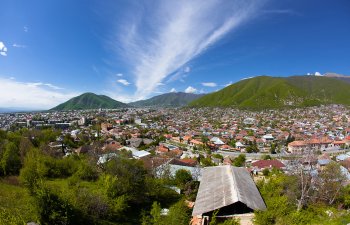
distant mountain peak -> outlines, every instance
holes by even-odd
[[[171,93],[160,94],[162,95],[155,96],[149,99],[137,101],[135,102],[129,103],[129,105],[137,107],[178,107],[185,106],[189,103],[198,98],[204,96],[204,94],[199,94],[180,92],[169,92]]]
[[[69,110],[74,110],[93,109],[97,109],[102,108],[107,109],[124,108],[128,107],[128,105],[124,103],[115,100],[105,95],[99,95],[89,92],[80,95],[71,99],[66,102],[59,105],[51,109],[52,110],[62,111]]]

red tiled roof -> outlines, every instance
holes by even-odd
[[[260,168],[260,169],[265,168],[271,168],[273,167],[281,169],[283,167],[285,167],[285,165],[281,162],[278,160],[259,160],[257,161],[253,163],[252,162],[252,166]]]
[[[196,160],[192,159],[175,159],[170,163],[172,164],[186,166],[194,167],[196,166],[198,162]]]
[[[306,146],[307,145],[305,141],[294,141],[290,143],[289,142],[288,146],[294,146],[292,147],[302,146]]]

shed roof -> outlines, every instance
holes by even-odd
[[[254,182],[245,168],[235,167],[228,165],[225,166],[209,167],[203,169],[202,174],[202,178],[198,192],[192,216],[200,215],[238,202],[242,202],[248,207],[254,210],[265,210],[266,206]]]

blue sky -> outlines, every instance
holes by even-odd
[[[350,2],[346,0],[282,0],[192,0],[151,0],[136,1],[122,0],[117,1],[79,0],[81,1],[2,0],[0,18],[0,108],[13,107],[36,109],[48,109],[72,97],[85,92],[105,94],[115,99],[125,102],[142,99],[172,91],[184,91],[198,93],[208,93],[245,78],[260,75],[285,76],[305,74],[309,72],[333,72],[350,75]]]

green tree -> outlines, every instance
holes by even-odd
[[[42,186],[38,186],[35,191],[35,195],[34,196],[37,209],[38,209],[40,222],[43,224],[73,224],[74,209],[67,200],[63,199],[57,194],[48,188]]]
[[[279,176],[272,177],[266,182],[263,180],[258,182],[257,185],[262,196],[267,206],[267,210],[263,211],[256,211],[255,214],[254,223],[258,225],[269,225],[278,224],[277,221],[284,216],[291,213],[296,208],[295,204],[291,204],[287,196],[284,192],[285,191],[286,177],[285,175],[277,175]]]
[[[22,164],[24,163],[24,160],[26,155],[28,151],[34,147],[32,143],[29,138],[25,137],[22,137],[20,141],[19,148],[19,153]]]
[[[154,223],[152,224],[156,225],[161,223],[161,208],[159,203],[157,202],[153,202],[151,212],[150,210],[150,214],[152,219],[151,218],[151,223]]]
[[[262,172],[264,176],[268,176],[270,173],[270,172],[268,168],[265,168],[265,170],[264,168]]]
[[[164,221],[164,225],[188,225],[190,221],[191,215],[191,211],[186,205],[183,199],[169,208],[169,210],[168,214],[165,218]]]
[[[38,149],[31,149],[28,153],[25,158],[24,167],[21,169],[20,174],[20,180],[29,190],[33,195],[35,189],[39,182],[47,173],[47,169],[41,162],[42,157]]]
[[[142,161],[133,159],[119,158],[114,158],[107,162],[105,172],[115,177],[119,181],[114,183],[114,187],[116,192],[118,196],[127,195],[130,200],[136,203],[141,202],[147,197],[144,195],[145,185],[145,179],[147,172],[143,166]]]
[[[241,154],[233,160],[233,165],[237,167],[243,167],[245,164],[246,160],[246,156],[245,154]]]
[[[91,162],[87,160],[81,160],[81,161],[78,168],[77,172],[74,174],[78,177],[83,180],[92,181],[97,180],[98,176],[98,173],[96,165]]]
[[[234,148],[236,148],[236,142],[233,138],[229,143],[230,146]]]
[[[290,143],[294,141],[295,139],[294,135],[293,137],[289,132],[289,134],[286,141],[286,146]]]
[[[272,143],[270,149],[270,153],[272,154],[276,154],[277,144],[276,143]]]
[[[215,163],[212,162],[211,157],[201,157],[200,159],[200,163],[203,167],[214,166],[215,166]]]
[[[266,154],[262,155],[261,159],[264,160],[271,160],[272,159],[270,155],[269,154]]]
[[[3,154],[0,162],[1,168],[2,169],[4,174],[7,175],[13,175],[18,174],[21,167],[21,163],[20,158],[18,153],[18,149],[16,145],[14,143],[10,142],[6,144],[4,153]]]
[[[183,189],[188,182],[192,181],[192,177],[191,173],[187,170],[183,169],[179,169],[181,170],[176,171],[175,178],[175,182],[179,188]]]

